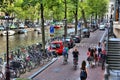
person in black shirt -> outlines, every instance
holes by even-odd
[[[75,49],[72,53],[73,55],[73,59],[77,59],[78,62],[78,57],[79,53],[76,47]]]

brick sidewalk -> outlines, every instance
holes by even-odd
[[[79,53],[80,51],[79,60],[78,69],[76,70],[73,69],[73,58],[71,53],[73,49],[70,49],[69,52],[69,61],[68,59],[69,63],[67,65],[63,65],[62,62],[63,62],[63,58],[61,55],[56,62],[55,62],[50,66],[42,72],[36,76],[33,80],[80,80],[79,78],[81,63],[82,61],[87,59],[87,55],[86,53],[89,46],[90,48],[93,44],[93,46],[97,44],[97,43],[100,39],[102,35],[102,34],[99,33],[103,33],[104,32],[99,32],[99,31],[95,33],[92,33],[93,36],[90,37],[88,41],[88,38],[86,38],[83,40],[82,41],[78,47]],[[87,67],[88,72],[88,76],[87,80],[103,80],[104,76],[104,71],[100,69],[102,68],[100,67],[96,66],[98,67],[92,68]],[[97,36],[94,36],[94,34],[100,34],[100,35],[98,39]],[[29,76],[25,76],[29,73],[25,73],[27,74],[23,76],[26,78]],[[34,73],[33,71],[28,74],[32,74]],[[88,44],[82,44],[84,43],[90,43]],[[40,69],[36,69],[37,72]],[[95,39],[97,40],[93,42],[94,39]]]
[[[76,71],[74,70],[73,69],[72,57],[71,53],[72,49],[70,52],[69,59],[69,63],[67,65],[63,65],[62,62],[63,58],[61,57],[53,64],[49,67],[43,72],[41,73],[32,80],[80,80],[79,76],[80,72],[80,68],[79,70],[82,60],[86,60],[87,56],[86,58],[86,54],[87,48],[84,48],[82,47],[78,50],[83,52],[79,53],[81,54],[79,57],[79,62],[78,69]],[[103,80],[104,74],[103,75],[104,71],[101,70],[101,67],[96,67],[94,68],[87,68],[88,72],[88,76],[87,80]]]

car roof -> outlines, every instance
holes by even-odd
[[[72,37],[69,36],[64,39],[70,39]]]
[[[53,41],[50,43],[63,43],[63,41]]]

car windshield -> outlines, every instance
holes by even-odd
[[[87,30],[89,29],[85,28],[81,30],[84,32],[89,31]]]
[[[2,26],[0,26],[0,30],[4,30],[4,27]]]
[[[58,43],[52,43],[51,46],[52,49],[60,48],[60,44]]]
[[[100,25],[104,25],[104,23],[100,23]]]
[[[74,37],[73,40],[76,40],[76,37]]]
[[[70,41],[70,38],[66,38],[65,41]]]

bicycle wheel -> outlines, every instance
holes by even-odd
[[[21,74],[20,73],[19,69],[15,69],[15,71],[16,75],[15,73],[16,78],[19,78]]]
[[[4,74],[0,71],[0,80],[5,80],[5,78]]]
[[[32,67],[29,61],[26,66],[26,71],[30,72],[32,69]]]

